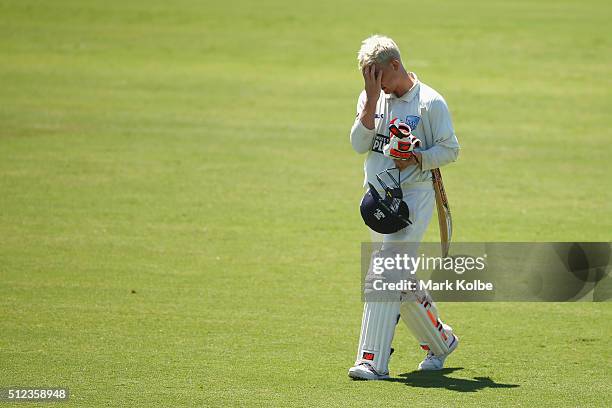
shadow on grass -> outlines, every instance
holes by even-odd
[[[475,377],[472,379],[467,379],[447,377],[446,375],[458,370],[463,370],[462,366],[457,368],[447,368],[437,371],[416,371],[400,374],[395,378],[390,378],[385,381],[403,383],[407,386],[425,388],[443,388],[454,391],[463,392],[475,392],[487,388],[514,388],[520,386],[517,384],[510,384],[496,383],[489,377]]]

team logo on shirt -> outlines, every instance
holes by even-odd
[[[404,121],[407,125],[409,125],[412,130],[415,130],[420,120],[420,116],[412,115],[407,115]]]

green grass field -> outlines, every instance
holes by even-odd
[[[407,67],[446,97],[462,148],[459,161],[443,170],[458,241],[608,241],[612,240],[611,133],[612,6],[606,1],[478,2],[263,2],[0,0],[0,386],[66,386],[72,390],[69,406],[357,406],[456,406],[587,407],[612,405],[611,304],[607,303],[443,303],[440,310],[463,340],[442,374],[413,373],[423,354],[403,326],[398,327],[391,364],[392,382],[350,382],[345,374],[354,359],[360,327],[359,246],[369,235],[359,216],[363,157],[353,152],[347,139],[362,81],[355,59],[361,39],[379,31],[397,39]],[[425,240],[438,240],[435,219]]]

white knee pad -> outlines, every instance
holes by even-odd
[[[414,298],[401,303],[401,315],[402,319],[409,329],[417,339],[423,349],[430,351],[435,355],[439,356],[449,353],[457,340],[452,331],[451,327],[445,324],[439,319],[437,310],[433,302],[428,296],[423,298]]]
[[[388,374],[388,364],[391,351],[391,347],[396,325],[399,320],[400,312],[400,302],[365,302],[362,323],[360,339],[357,358],[355,364],[367,363],[373,367],[377,373],[383,375]]]

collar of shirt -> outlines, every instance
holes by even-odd
[[[409,72],[408,75],[412,78],[414,82],[412,87],[405,94],[398,98],[395,94],[385,94],[385,98],[392,100],[400,100],[408,102],[414,98],[418,94],[420,86],[420,82],[417,76],[414,72]]]

